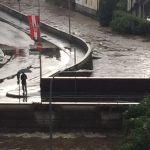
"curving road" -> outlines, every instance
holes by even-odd
[[[9,62],[4,65],[0,70],[1,74],[0,75],[0,79],[4,81],[0,84],[0,102],[18,102],[18,99],[6,98],[6,93],[12,90],[14,90],[13,92],[18,95],[18,86],[16,81],[17,81],[15,74],[21,69],[29,67],[32,72],[28,75],[28,91],[29,97],[37,97],[38,101],[40,101],[40,95],[39,90],[40,92],[39,81],[39,55],[36,54],[29,51],[29,46],[34,43],[28,36],[28,35],[23,32],[18,30],[11,26],[1,21],[0,25],[4,26],[3,27],[3,33],[5,30],[7,34],[7,36],[0,36],[2,46],[3,45],[8,45],[3,47],[4,51],[4,53],[7,53],[7,47],[8,46],[11,46],[17,49],[15,53],[14,49],[10,50],[13,51],[12,57]],[[69,54],[61,50],[57,50],[57,51],[53,53],[51,52],[47,53],[47,55],[42,55],[42,75],[44,76],[48,76],[68,64],[70,59]],[[30,102],[33,100],[29,100],[32,98],[29,98],[28,102]],[[17,39],[15,40],[19,42],[14,42],[16,41],[11,39]],[[6,27],[7,31],[5,29],[4,31],[4,27]],[[28,40],[26,39],[25,41],[25,37],[29,39]],[[16,38],[18,35],[19,39]],[[25,45],[23,42],[26,41]]]
[[[6,22],[1,22],[0,25],[1,25],[6,28],[4,29],[6,30],[0,31],[4,33],[0,35],[0,39],[2,39],[0,44],[10,46],[17,49],[17,54],[15,53],[10,61],[0,69],[1,73],[0,78],[4,82],[0,83],[0,103],[14,103],[23,102],[23,98],[12,98],[6,97],[6,93],[9,92],[14,95],[18,95],[19,91],[19,88],[16,81],[17,81],[15,75],[17,71],[23,68],[31,67],[32,73],[28,73],[28,103],[36,102],[40,102],[41,101],[40,97],[39,76],[39,55],[35,54],[36,53],[29,52],[29,46],[34,44],[34,43],[24,31],[28,31],[29,29],[28,25],[25,24],[19,20],[8,15],[0,11],[0,18],[3,20],[9,20],[9,24],[4,23]],[[63,69],[67,68],[73,64],[73,58],[74,54],[72,50],[70,53],[69,49],[70,45],[69,41],[65,41],[65,40],[50,34],[44,33],[42,31],[41,36],[42,38],[51,43],[55,43],[56,46],[60,48],[60,51],[57,51],[54,53],[51,52],[46,55],[42,55],[42,77],[45,76],[49,76],[54,73],[60,70],[65,70]],[[75,61],[79,61],[84,55],[84,53],[82,52],[80,47],[75,45],[71,45],[71,47],[75,48],[77,51],[77,60]],[[18,29],[14,28],[13,26],[17,27]],[[4,28],[0,28],[1,30]]]

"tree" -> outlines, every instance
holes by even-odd
[[[127,0],[117,0],[117,7],[116,5],[117,9],[118,10],[125,11],[126,13],[127,9]]]
[[[99,5],[99,10],[98,14],[100,23],[102,26],[109,26],[110,23],[112,19],[113,13],[114,9],[115,11],[117,0],[100,0]]]
[[[145,97],[141,103],[141,104],[134,106],[129,107],[128,111],[124,114],[125,124],[125,125],[129,132],[128,132],[129,134],[125,139],[118,149],[119,150],[149,150],[150,148],[150,96],[146,96],[148,97]]]

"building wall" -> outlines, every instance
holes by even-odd
[[[127,0],[127,10],[130,11],[135,4],[136,2],[136,0]]]
[[[147,16],[150,16],[150,10],[149,12],[150,8],[150,0],[128,0],[128,11],[132,13],[133,15],[143,18],[147,18]]]
[[[80,11],[86,12],[87,14],[96,15],[96,13],[99,7],[99,1],[101,0],[75,0],[76,5],[76,9]]]
[[[127,10],[130,11],[131,9],[131,0],[127,0]]]
[[[82,5],[82,0],[75,0],[75,3],[78,4]]]
[[[83,0],[83,4],[84,6],[92,9],[97,10],[98,6],[97,7],[98,1],[99,0]]]

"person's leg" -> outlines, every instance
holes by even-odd
[[[25,91],[25,87],[23,83],[22,85],[23,94],[24,96]]]
[[[27,84],[25,84],[25,90],[27,96]]]

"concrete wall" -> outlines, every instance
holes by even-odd
[[[82,106],[76,105],[78,106],[53,106],[52,109],[52,121],[53,131],[59,131],[70,130],[81,129],[82,131],[88,129],[88,131],[92,131],[104,129],[121,129],[122,125],[122,113],[125,109],[117,106],[111,108],[110,106],[108,107]],[[22,130],[26,132],[31,131],[49,131],[49,113],[50,113],[49,109],[49,105],[44,105],[36,103],[34,104],[1,104],[0,107],[0,133],[3,132],[18,132],[22,131]]]
[[[51,90],[52,96],[54,101],[93,101],[93,100],[97,101],[104,100],[103,96],[101,100],[101,95],[106,95],[106,100],[109,101],[114,100],[109,96],[111,95],[121,95],[130,96],[126,99],[122,99],[126,101],[133,101],[133,97],[131,96],[135,96],[135,99],[139,101],[140,100],[142,99],[144,95],[150,92],[150,79],[142,79],[114,78],[96,78],[70,77],[63,77],[65,78],[60,77],[57,77],[53,78],[42,79],[41,88],[42,96],[49,96]],[[117,101],[117,96],[116,97],[115,101],[116,99]]]

